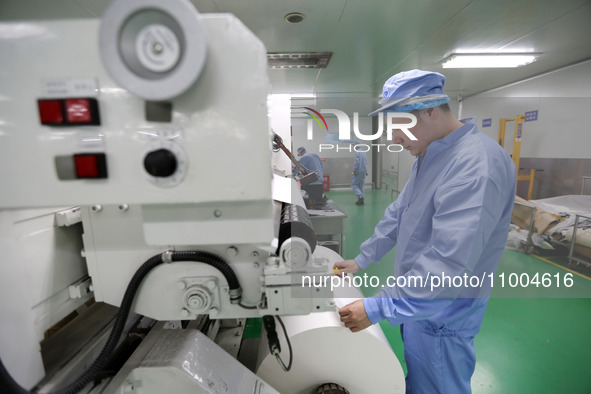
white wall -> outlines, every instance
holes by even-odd
[[[518,83],[464,99],[462,117],[477,117],[479,129],[494,139],[498,139],[499,118],[512,118],[527,111],[538,110],[538,120],[524,123],[522,140],[521,157],[534,158],[591,158],[591,127],[588,122],[591,111],[591,60],[579,64]],[[506,149],[511,153],[514,122],[509,122],[506,128]],[[492,119],[491,127],[482,127],[482,120],[488,118]]]
[[[391,173],[398,173],[399,169],[399,158],[398,153],[393,153],[389,154],[382,154],[382,170]],[[380,141],[380,143],[386,144],[390,144],[393,142],[387,140],[386,136],[383,136]]]
[[[404,150],[400,152],[390,152],[386,151],[382,153],[382,171],[391,174],[396,174],[396,183],[387,185],[399,193],[406,184],[410,176],[415,157],[411,155],[409,151]],[[388,144],[392,144],[392,141],[387,142],[385,136],[381,143]],[[382,182],[388,184],[389,179],[384,179]]]

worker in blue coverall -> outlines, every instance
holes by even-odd
[[[363,151],[355,151],[354,162],[352,170],[352,180],[351,185],[354,192],[358,199],[355,204],[358,205],[364,205],[364,188],[365,178],[367,174],[367,154]]]
[[[393,326],[400,325],[407,367],[406,387],[408,393],[471,393],[470,380],[475,368],[474,338],[480,329],[490,293],[491,283],[506,242],[516,187],[516,170],[509,156],[497,143],[477,129],[475,118],[459,121],[449,112],[448,98],[443,92],[445,77],[438,73],[413,70],[394,75],[384,84],[382,107],[372,113],[403,112],[415,114],[417,124],[408,130],[415,140],[402,130],[394,130],[393,142],[401,145],[416,157],[410,178],[398,198],[386,210],[373,235],[360,246],[360,254],[354,259],[336,263],[339,274],[354,273],[379,260],[396,245],[394,276],[376,297],[362,299],[349,304],[339,310],[341,321],[354,333],[386,319]]]
[[[299,158],[298,162],[309,171],[318,173],[318,180],[311,184],[322,184],[323,178],[323,165],[322,161],[318,155],[311,152],[307,152],[304,147],[299,147],[297,150]],[[294,169],[294,175],[296,175],[300,172],[296,166]]]

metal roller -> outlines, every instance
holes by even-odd
[[[298,205],[284,204],[282,210],[279,231],[279,248],[280,250],[284,242],[293,237],[297,237],[303,239],[309,245],[311,253],[313,253],[317,244],[317,238],[310,218],[305,208]]]

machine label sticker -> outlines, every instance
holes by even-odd
[[[43,97],[49,98],[88,97],[94,97],[98,96],[98,84],[94,78],[65,78],[63,79],[57,79],[45,80],[42,87]]]

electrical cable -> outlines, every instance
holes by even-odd
[[[128,285],[123,298],[114,324],[107,341],[99,355],[89,368],[72,383],[64,388],[50,394],[74,394],[81,390],[96,377],[107,364],[109,357],[114,351],[119,341],[136,294],[142,281],[152,269],[163,263],[169,263],[179,261],[191,261],[202,262],[214,266],[224,275],[229,285],[231,302],[239,304],[241,299],[241,289],[236,276],[231,267],[220,258],[210,253],[197,251],[168,251],[151,257],[140,266],[133,276]],[[31,394],[31,392],[20,386],[7,371],[0,358],[0,387],[2,391],[11,394]]]
[[[107,364],[108,358],[115,349],[123,330],[128,316],[131,309],[132,302],[141,282],[148,273],[155,267],[163,263],[162,255],[150,257],[136,272],[129,283],[125,293],[114,324],[108,339],[100,354],[87,370],[72,383],[66,387],[55,392],[55,394],[73,394],[83,389],[88,383],[94,379],[105,366]],[[18,394],[31,392],[21,387],[8,373],[0,359],[0,379],[9,390],[10,393]]]
[[[289,338],[284,324],[282,320],[279,316],[275,316],[276,318],[279,322],[281,326],[288,346],[289,352],[289,360],[287,368],[278,354],[276,354],[276,357],[285,372],[287,372],[291,369],[293,360],[293,354],[291,342]]]
[[[265,329],[267,333],[267,338],[269,346],[270,353],[275,356],[283,370],[286,372],[290,370],[292,365],[293,359],[293,353],[291,343],[284,325],[283,322],[279,316],[265,315],[263,318],[263,322]],[[275,318],[277,319],[282,327],[286,341],[288,345],[289,351],[289,361],[288,366],[286,366],[280,356],[281,350],[280,342],[276,333]]]

